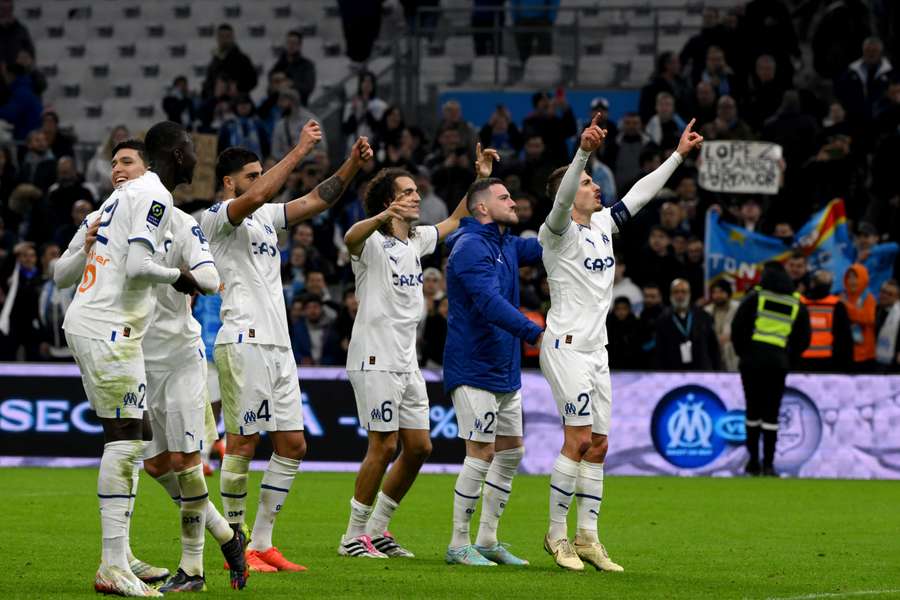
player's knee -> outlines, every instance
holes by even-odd
[[[116,419],[102,418],[101,421],[104,433],[104,439],[105,443],[120,441],[135,440],[142,440],[142,422],[138,419]]]
[[[144,460],[144,469],[152,478],[158,478],[164,475],[171,469],[171,467],[167,454],[163,453],[151,458]]]
[[[369,451],[371,457],[379,463],[385,465],[391,462],[396,455],[398,446],[397,436],[389,436],[391,437],[380,438],[377,442],[370,444]]]
[[[285,445],[284,452],[285,453],[279,452],[282,456],[296,460],[302,460],[305,456],[307,450],[307,446],[304,437],[301,435],[290,439]]]
[[[429,457],[432,451],[432,445],[430,439],[426,439],[421,442],[414,443],[404,447],[403,452],[411,461],[420,464],[424,463]]]

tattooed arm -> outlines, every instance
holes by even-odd
[[[226,209],[228,219],[232,225],[237,226],[246,218],[271,199],[283,186],[288,176],[302,159],[311,153],[315,146],[321,139],[322,135],[320,125],[316,122],[310,119],[302,129],[299,142],[283,159],[253,183],[247,191],[228,204]]]
[[[300,198],[291,201],[286,204],[286,215],[288,227],[292,226],[328,209],[334,205],[342,196],[348,185],[352,181],[362,164],[372,159],[374,154],[365,137],[360,137],[353,146],[349,156],[336,173],[321,183],[310,193]]]

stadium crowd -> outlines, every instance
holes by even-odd
[[[654,74],[640,92],[640,102],[616,122],[609,120],[610,104],[603,96],[593,99],[589,114],[575,114],[563,95],[535,92],[532,111],[520,124],[500,105],[486,123],[471,124],[456,101],[445,102],[436,128],[422,129],[382,96],[376,76],[361,68],[356,91],[343,108],[342,128],[330,140],[368,135],[377,156],[334,209],[295,227],[281,240],[282,277],[297,364],[343,365],[357,307],[344,232],[365,215],[363,200],[369,180],[382,167],[402,167],[414,174],[422,201],[421,222],[433,224],[445,218],[473,180],[475,143],[498,149],[502,159],[494,169],[515,198],[520,221],[514,233],[534,237],[552,203],[545,190],[548,174],[571,159],[574,135],[598,113],[607,139],[589,166],[608,206],[673,151],[685,123],[693,117],[706,140],[765,140],[783,146],[784,178],[776,196],[724,196],[699,189],[695,164],[688,160],[649,207],[628,224],[617,242],[615,300],[608,319],[611,367],[621,369],[737,370],[736,358],[728,336],[737,303],[727,281],[704,290],[704,214],[712,207],[727,221],[781,238],[789,248],[799,227],[833,198],[844,198],[860,263],[877,242],[900,240],[900,76],[887,57],[897,47],[881,41],[863,18],[836,44],[813,44],[815,74],[800,64],[800,38],[786,5],[779,0],[755,0],[722,14],[715,8],[704,9],[702,29],[680,51],[658,55]],[[71,360],[60,326],[74,291],[54,288],[52,266],[80,223],[111,192],[109,154],[115,144],[135,134],[126,124],[116,125],[87,165],[77,164],[71,130],[41,98],[47,84],[36,65],[37,51],[26,28],[12,15],[12,2],[0,0],[0,119],[9,123],[12,142],[0,148],[0,360]],[[302,55],[303,35],[297,30],[287,34],[282,55],[270,72],[258,75],[228,24],[217,27],[216,44],[205,79],[195,91],[187,77],[177,77],[160,103],[167,117],[196,131],[217,134],[220,148],[236,144],[255,151],[269,167],[294,145],[304,122],[318,118],[306,106],[316,86],[316,65]],[[834,357],[833,371],[874,369],[875,341],[882,327],[900,328],[900,319],[887,317],[900,308],[900,286],[891,278],[876,297],[865,293],[843,298],[853,351]],[[418,334],[421,365],[440,367],[446,334],[445,253],[437,252],[423,263],[426,307]],[[325,146],[293,172],[278,202],[301,196],[329,176],[332,170]],[[547,279],[541,268],[521,268],[521,310],[542,325],[550,302]],[[800,292],[822,292],[800,251],[785,264]],[[695,349],[691,364],[681,364],[677,352],[683,336],[671,314],[687,317]],[[189,212],[201,211],[215,200],[176,196],[176,203]],[[537,367],[538,350],[525,348],[525,366]],[[255,104],[249,93],[265,85],[264,100]],[[851,273],[833,276],[866,279],[858,264]],[[879,369],[900,371],[896,356]],[[812,80],[826,84],[827,94],[813,91]],[[354,48],[354,59],[364,63],[367,51]]]

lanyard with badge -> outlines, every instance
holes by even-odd
[[[693,362],[692,353],[692,342],[690,339],[690,334],[692,329],[693,315],[689,310],[685,326],[674,312],[672,315],[672,319],[675,325],[678,330],[686,340],[679,344],[679,348],[681,360],[683,364],[689,364]]]
[[[864,335],[862,326],[857,323],[851,323],[851,330],[853,342],[856,345],[862,344],[864,340]],[[869,293],[866,291],[858,297],[856,303],[858,311],[862,309],[864,305],[864,301]]]

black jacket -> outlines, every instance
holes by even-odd
[[[786,370],[798,363],[800,356],[809,346],[811,333],[808,310],[802,304],[795,320],[785,350],[773,345],[752,340],[757,315],[758,293],[754,291],[744,297],[732,321],[732,343],[740,359],[740,368],[774,368]],[[773,293],[791,295],[794,291],[793,282],[785,271],[765,270],[760,283],[761,288]]]
[[[722,370],[721,355],[712,317],[702,310],[691,306],[688,314],[690,323],[689,338],[684,336],[678,324],[686,325],[671,309],[666,309],[657,322],[655,368],[662,370],[705,371]],[[682,362],[681,345],[690,340],[692,360],[688,363]]]
[[[316,80],[316,69],[315,64],[304,56],[300,55],[291,60],[285,52],[282,53],[275,65],[270,69],[269,73],[277,71],[284,72],[293,83],[295,88],[299,94],[301,102],[304,106],[308,106],[308,100],[315,88]]]

